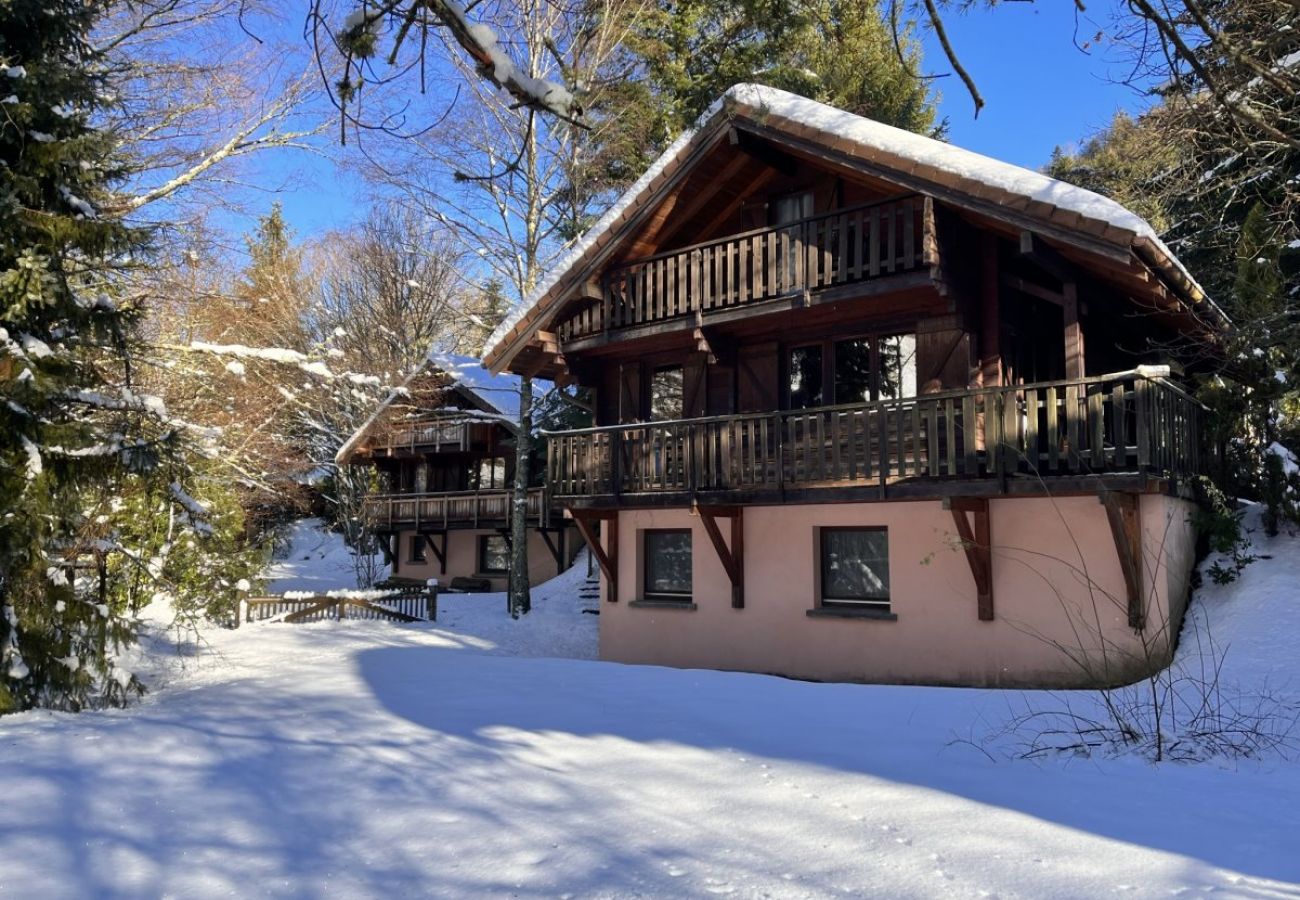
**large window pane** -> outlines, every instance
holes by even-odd
[[[860,603],[878,605],[889,605],[888,537],[886,529],[824,528],[821,532],[821,590],[823,602],[832,603]]]
[[[894,399],[917,396],[916,341],[915,334],[884,336],[880,340],[880,399]]]
[[[836,342],[835,347],[835,403],[840,404],[871,400],[871,362],[870,341],[866,339],[855,339]]]
[[[650,417],[652,421],[668,421],[681,419],[683,415],[683,369],[679,366],[656,369],[652,375],[650,389]]]
[[[687,530],[654,530],[644,532],[644,588],[646,596],[690,597],[692,589],[691,533]]]
[[[818,345],[792,348],[789,358],[789,392],[791,409],[803,409],[824,405],[822,366],[822,347]]]
[[[479,573],[507,573],[509,564],[509,556],[508,543],[503,535],[484,535],[479,537]]]

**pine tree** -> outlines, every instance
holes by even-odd
[[[175,438],[156,399],[135,393],[132,360],[137,311],[114,301],[114,275],[139,261],[148,235],[98,213],[119,175],[110,138],[92,124],[111,94],[102,63],[86,39],[103,6],[84,0],[12,0],[0,6],[0,233],[0,474],[0,713],[42,705],[76,709],[95,701],[122,702],[138,685],[131,675],[114,670],[113,654],[132,637],[132,624],[99,595],[78,589],[76,561],[102,556],[109,546],[90,542],[86,500],[123,477],[145,478],[157,472]]]

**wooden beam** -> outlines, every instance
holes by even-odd
[[[985,388],[1001,385],[1003,368],[1000,350],[1000,326],[998,244],[996,236],[984,231],[981,236],[981,309],[979,349],[982,383]]]
[[[1143,565],[1141,531],[1139,515],[1139,494],[1128,492],[1104,491],[1099,498],[1104,505],[1125,581],[1128,619],[1130,626],[1141,631],[1145,626],[1145,611],[1143,601]]]
[[[1064,331],[1065,373],[1067,379],[1081,379],[1085,377],[1084,343],[1080,322],[1077,283],[1067,282],[1062,286]]]
[[[1008,275],[1004,275],[1001,279],[1002,285],[1058,306],[1064,306],[1065,299],[1062,293],[1041,286],[1022,278]]]
[[[991,547],[991,528],[987,498],[964,497],[945,500],[944,506],[950,510],[976,585],[978,618],[983,621],[994,620],[994,607]],[[968,512],[973,515],[974,523],[967,519]]]
[[[750,197],[776,176],[777,170],[770,168],[764,168],[758,175],[753,178],[745,188],[729,201],[719,206],[711,217],[696,231],[700,234],[710,234],[732,217],[740,206]]]
[[[557,531],[558,545],[551,539],[549,532],[552,530],[544,527],[538,527],[537,530],[555,560],[557,569],[557,575],[562,573],[563,569],[564,541],[564,531],[563,527],[553,530]]]
[[[744,609],[743,519],[743,507],[713,507],[697,506],[697,511],[713,546],[731,582],[732,588],[732,608]],[[731,519],[730,540],[730,548],[725,542],[716,521],[719,516]]]
[[[573,519],[606,578],[608,595],[607,602],[617,602],[618,592],[618,542],[617,513],[613,511],[570,510]],[[595,531],[594,522],[599,520],[607,522],[609,526],[605,529],[609,543],[608,548],[602,546],[599,534]]]
[[[1033,232],[1029,230],[1021,230],[1019,240],[1019,252],[1021,256],[1033,262],[1036,266],[1056,280],[1062,282],[1078,280],[1077,268],[1061,254]]]
[[[446,529],[430,532],[426,532],[424,535],[427,545],[438,561],[440,566],[440,574],[446,575],[447,569],[446,556],[447,558],[446,548],[448,537]],[[441,535],[442,543],[440,548],[435,541],[435,537]]]

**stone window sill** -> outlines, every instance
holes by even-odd
[[[697,610],[697,605],[689,600],[643,599],[629,601],[629,607],[636,608],[665,609],[673,609],[691,611]]]
[[[806,616],[814,618],[840,618],[891,621],[897,621],[898,615],[886,609],[872,608],[830,607],[820,606],[806,610]]]

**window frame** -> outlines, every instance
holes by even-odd
[[[477,536],[476,559],[476,574],[492,576],[507,576],[509,572],[509,542],[503,534],[481,534]],[[498,539],[504,543],[506,555],[506,567],[501,569],[494,569],[486,567],[486,550],[489,540]]]
[[[641,559],[640,588],[642,601],[661,604],[678,604],[689,607],[693,605],[694,549],[693,530],[687,526],[678,528],[653,528],[641,530],[639,544]],[[683,534],[687,537],[690,550],[691,564],[691,589],[685,593],[654,591],[650,590],[651,572],[651,562],[650,543],[652,536],[666,534]]]
[[[425,535],[418,532],[411,536],[411,540],[408,546],[408,563],[413,564],[422,564],[427,562],[427,548]]]
[[[889,527],[881,525],[839,525],[835,526],[822,526],[817,529],[816,540],[817,590],[816,605],[817,609],[834,610],[854,610],[873,611],[886,614],[892,613],[893,595],[889,574]],[[879,532],[885,534],[885,554],[886,596],[882,599],[865,599],[827,596],[827,563],[825,534],[836,532]]]

